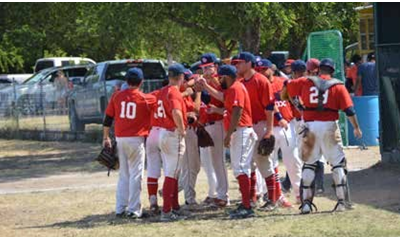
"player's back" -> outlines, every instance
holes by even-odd
[[[186,108],[185,103],[181,94],[180,90],[174,86],[169,85],[162,88],[158,94],[157,99],[157,115],[160,120],[160,127],[171,130],[176,128],[173,118],[172,113],[173,109],[177,109],[181,111],[185,125],[186,125]]]
[[[147,136],[149,131],[150,123],[149,117],[150,117],[152,108],[156,101],[154,96],[145,94],[141,92],[137,89],[126,89],[114,95],[112,99],[113,108],[107,108],[107,114],[114,114],[115,124],[115,130],[116,136],[120,137],[139,136]]]

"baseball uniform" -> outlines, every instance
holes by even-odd
[[[116,194],[116,214],[122,214],[127,207],[128,212],[136,214],[136,216],[141,217],[142,211],[140,196],[143,171],[145,156],[145,152],[144,141],[149,132],[150,124],[148,120],[150,116],[152,106],[155,104],[156,100],[154,96],[144,94],[137,89],[127,89],[116,94],[109,103],[106,110],[106,115],[115,119],[115,132],[120,166],[119,171],[119,177]]]
[[[303,205],[312,203],[313,195],[311,184],[314,180],[316,163],[320,158],[322,154],[325,158],[333,167],[333,177],[336,188],[336,194],[338,198],[338,202],[343,201],[345,196],[345,192],[344,188],[347,179],[345,173],[345,156],[342,145],[340,130],[337,121],[339,117],[338,110],[346,110],[353,107],[351,98],[344,85],[338,84],[331,87],[323,93],[323,111],[316,110],[318,103],[318,99],[319,91],[312,81],[306,78],[301,78],[287,83],[287,92],[290,97],[300,96],[304,104],[305,108],[303,116],[306,124],[310,131],[310,135],[315,137],[314,143],[310,145],[303,140],[301,147],[301,155],[302,159],[305,163],[302,174],[303,191],[302,195]],[[324,80],[330,80],[331,75],[320,75],[319,77]]]
[[[279,111],[283,119],[285,119],[288,123],[288,128],[286,129],[279,126],[279,122],[277,117],[274,117],[274,126],[273,133],[276,139],[274,151],[272,156],[274,164],[274,168],[278,171],[278,150],[280,149],[282,152],[282,159],[288,173],[296,197],[300,197],[299,189],[301,177],[301,171],[302,163],[299,157],[298,153],[298,149],[296,145],[296,134],[294,124],[291,123],[294,117],[292,111],[291,106],[289,102],[281,99],[280,94],[282,90],[285,79],[278,77],[274,77],[272,82],[272,86],[275,97],[275,104]]]
[[[249,95],[245,87],[239,81],[235,81],[224,93],[224,106],[226,110],[224,116],[224,127],[226,131],[229,129],[233,108],[238,107],[242,108],[242,113],[239,121],[238,126],[231,136],[230,152],[232,167],[234,175],[238,180],[242,198],[242,204],[246,209],[250,209],[250,199],[251,201],[250,193],[251,183],[250,179],[252,168],[252,159],[255,145],[258,138],[253,129],[252,116],[252,110]]]
[[[161,156],[163,164],[163,168],[165,177],[163,188],[163,213],[169,213],[173,209],[179,209],[178,196],[178,178],[182,163],[183,157],[185,150],[185,139],[178,133],[172,114],[174,110],[179,110],[182,114],[185,126],[187,125],[186,114],[186,106],[180,91],[176,86],[169,85],[161,89],[157,97],[157,115],[160,121],[159,145],[158,147],[161,152]]]

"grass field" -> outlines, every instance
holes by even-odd
[[[271,213],[257,212],[257,217],[245,220],[229,220],[224,210],[201,210],[193,213],[188,220],[171,223],[161,223],[154,219],[135,221],[114,218],[113,210],[115,202],[115,184],[118,176],[116,172],[107,177],[105,170],[92,161],[100,147],[96,144],[84,143],[19,141],[20,140],[0,140],[3,148],[0,152],[0,218],[0,235],[5,236],[400,236],[400,165],[379,165],[379,148],[370,148],[362,151],[355,149],[345,150],[349,161],[352,198],[356,205],[356,209],[342,213],[330,213],[335,203],[333,191],[330,187],[331,181],[330,171],[326,169],[325,195],[314,200],[320,211],[308,216],[298,215],[297,207],[292,209],[275,211]],[[198,201],[204,199],[207,189],[205,174],[201,171],[197,186]],[[229,170],[230,192],[231,200],[237,200],[239,196],[238,186]],[[143,196],[144,208],[148,206],[146,198],[147,191],[144,185]],[[184,202],[181,194],[180,202]]]

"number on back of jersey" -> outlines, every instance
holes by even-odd
[[[158,112],[154,113],[154,117],[157,118],[166,118],[165,110],[163,105],[163,101],[162,100],[158,100],[157,105],[158,103],[157,111]]]
[[[132,102],[125,103],[127,102],[123,101],[121,103],[121,109],[120,118],[124,118],[133,119],[136,117],[136,103]]]
[[[318,99],[319,91],[317,87],[314,86],[310,88],[310,103],[317,104],[318,104]],[[326,90],[324,94],[323,95],[323,104],[326,104],[328,100],[329,90]]]

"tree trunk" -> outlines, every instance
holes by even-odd
[[[225,59],[231,57],[232,52],[236,46],[237,45],[237,41],[231,40],[227,45],[225,40],[220,40],[216,42],[220,53],[220,57],[221,59]]]
[[[242,38],[241,41],[243,48],[244,51],[248,51],[254,54],[259,54],[260,48],[260,39],[261,35],[260,30],[261,20],[262,19],[258,18],[253,22],[249,22],[247,26],[245,31],[241,38]]]

